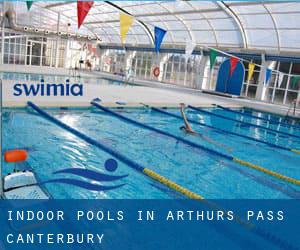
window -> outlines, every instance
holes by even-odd
[[[101,53],[101,61],[100,59],[101,70],[113,73],[130,66],[135,74],[135,78],[153,80],[197,89],[201,88],[211,90],[215,90],[219,67],[227,58],[219,55],[212,70],[210,70],[210,61],[208,57],[203,57],[200,55],[191,55],[186,62],[184,54],[174,53],[161,53],[157,54],[151,51],[131,51],[104,49]],[[265,93],[264,100],[270,102],[281,104],[290,105],[294,99],[299,98],[298,94],[300,86],[300,80],[296,81],[292,81],[293,74],[300,75],[300,63],[296,63],[273,61],[270,66],[273,70],[268,86]],[[253,76],[248,82],[248,62],[243,62],[245,69],[245,76],[242,88],[242,95],[248,98],[256,98],[258,87],[261,68],[255,65]],[[159,66],[161,70],[159,79],[153,76],[152,71],[154,66]],[[282,81],[279,84],[279,76],[278,71],[285,73]],[[251,62],[261,66],[261,60],[253,59]]]
[[[242,94],[244,96],[250,98],[255,98],[257,89],[258,81],[259,81],[260,67],[256,66],[255,66],[253,74],[250,80],[248,82],[248,73],[249,63],[247,62],[243,62],[245,69],[245,77],[243,85]],[[251,60],[251,63],[254,63],[259,65],[261,64],[261,60]]]
[[[56,63],[56,38],[47,38],[39,36],[30,36],[22,33],[10,32],[5,32],[3,54],[3,63],[6,64],[32,65],[39,66],[49,66],[54,67]],[[64,67],[66,45],[67,41],[65,40],[59,40],[58,67]]]

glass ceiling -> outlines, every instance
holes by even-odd
[[[119,27],[119,15],[121,11],[132,14],[136,19],[127,36],[126,43],[130,45],[149,46],[153,43],[153,27],[158,26],[168,31],[162,46],[184,46],[187,38],[192,39],[200,46],[224,47],[229,48],[261,49],[266,51],[275,50],[279,52],[300,50],[300,2],[281,2],[277,1],[251,2],[221,1],[217,2],[205,1],[177,1],[173,2],[167,1],[113,1],[112,4],[104,2],[95,2],[79,32],[87,34],[95,33],[105,44],[120,44]],[[66,2],[40,1],[34,3],[29,13],[24,2],[16,2],[18,24],[24,24],[56,30],[58,17],[60,12],[60,31],[78,32],[76,2]]]

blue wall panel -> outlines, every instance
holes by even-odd
[[[230,60],[228,59],[221,64],[218,74],[217,84],[215,90],[219,92],[226,93],[234,95],[240,95],[244,78],[244,72],[245,72],[243,64],[240,62],[238,62],[232,76],[230,76]]]

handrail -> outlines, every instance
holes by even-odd
[[[300,129],[300,126],[284,123],[280,123],[280,122],[273,121],[269,119],[257,116],[250,114],[245,113],[230,109],[231,108],[224,107],[220,105],[216,105],[217,107],[232,113],[238,114],[240,115],[249,117],[265,121],[269,122],[273,124],[277,124],[281,126],[287,127],[291,127],[295,128]]]
[[[286,136],[298,138],[300,139],[300,136],[277,130],[269,128],[259,125],[247,122],[242,121],[225,116],[204,110],[190,105],[188,107],[192,109],[206,114],[211,115],[228,120],[229,120],[243,124],[245,124],[254,127],[262,129],[269,131],[271,131],[274,133],[280,134]]]
[[[299,124],[299,120],[300,121],[298,117],[284,116],[284,117],[281,115],[268,111],[264,110],[260,110],[256,108],[250,107],[252,108],[244,107],[245,110],[258,112],[262,112],[269,115],[270,116],[274,118],[283,119],[282,122],[285,124],[290,124],[287,122],[283,122],[286,121],[294,121],[298,124]]]

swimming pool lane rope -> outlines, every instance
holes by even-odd
[[[233,132],[229,131],[209,125],[205,124],[195,120],[189,119],[188,120],[189,122],[195,124],[200,125],[204,127],[207,127],[214,130],[219,131],[222,133],[228,134],[236,136],[250,140],[261,143],[263,143],[271,147],[273,147],[279,149],[284,150],[298,154],[300,154],[300,150],[288,148],[283,146],[278,145],[268,142],[258,139],[248,136]],[[182,120],[182,118],[180,115],[174,114],[158,108],[143,104],[146,106],[152,109],[152,110],[166,115]]]
[[[187,189],[176,183],[168,179],[148,168],[144,167],[140,164],[130,159],[126,156],[111,148],[100,142],[93,139],[79,131],[62,122],[41,109],[38,106],[31,102],[26,103],[40,115],[44,118],[50,121],[60,127],[64,129],[83,140],[90,144],[95,146],[100,149],[111,155],[120,161],[124,163],[135,170],[154,180],[183,195],[189,198],[194,199],[203,200],[204,198],[200,195]]]
[[[276,122],[278,121],[270,120],[271,119],[261,117],[246,113],[235,110],[233,110],[229,108],[219,105],[214,105],[217,107],[232,113],[238,114],[240,115],[265,121],[275,125],[275,124],[288,128],[293,128],[300,129],[300,126],[295,125],[291,124]]]
[[[238,163],[243,166],[254,169],[261,172],[279,179],[296,185],[300,185],[300,180],[295,179],[278,173],[264,168],[260,166],[254,164],[232,156],[227,154],[221,153],[215,150],[193,142],[172,134],[156,128],[129,118],[113,111],[95,102],[91,102],[91,104],[97,108],[118,118],[126,122],[142,128],[150,130],[166,136],[174,139],[185,144],[198,149],[203,150],[211,154],[216,155],[231,161]]]
[[[79,131],[62,122],[41,109],[38,106],[31,102],[26,103],[41,116],[46,119],[76,136],[90,144],[93,145],[111,155],[120,161],[124,163],[135,170],[177,192],[182,194],[187,197],[193,199],[200,200],[209,206],[215,209],[224,209],[211,202],[204,199],[204,197],[185,188],[172,181],[153,171],[148,168],[146,168],[123,155],[117,151],[91,138]],[[253,232],[264,239],[274,244],[276,242],[275,246],[279,244],[283,246],[294,247],[290,243],[283,240],[275,235],[273,235],[248,222],[243,221],[237,216],[235,216],[234,220],[245,228]]]
[[[250,126],[262,129],[286,136],[293,137],[300,139],[300,136],[285,132],[276,130],[274,129],[268,128],[264,126],[259,125],[247,122],[242,121],[232,118],[222,115],[218,114],[208,111],[189,105],[187,106],[192,109],[200,112],[212,116],[210,115],[214,116],[228,120],[229,120]]]

